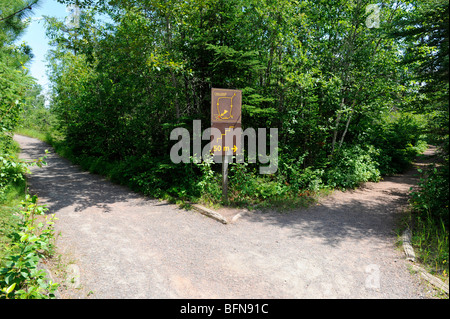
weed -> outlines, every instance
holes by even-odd
[[[0,297],[8,299],[33,299],[54,298],[58,284],[52,282],[47,278],[44,270],[39,268],[39,261],[43,258],[49,258],[54,252],[54,231],[53,226],[55,218],[52,214],[51,218],[45,217],[45,223],[41,222],[37,222],[37,216],[45,214],[46,208],[37,204],[37,197],[27,195],[25,199],[21,204],[20,215],[20,220],[14,232],[12,232],[12,242],[8,249],[9,253],[4,259],[3,267],[0,270]]]

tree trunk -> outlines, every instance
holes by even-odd
[[[341,148],[342,145],[346,134],[348,130],[349,124],[351,120],[353,113],[353,109],[351,109],[350,112],[348,119],[346,123],[345,129],[341,137],[339,144],[339,148]]]
[[[338,112],[339,112],[336,119],[333,135],[332,144],[332,148],[331,155],[333,156],[335,148],[336,141],[337,137],[338,129],[340,122],[342,111],[344,107],[344,98],[341,99],[341,104],[340,108]]]

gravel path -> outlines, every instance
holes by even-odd
[[[397,239],[394,231],[400,207],[406,203],[406,194],[416,181],[413,170],[402,176],[390,177],[379,183],[367,183],[363,188],[348,192],[335,192],[312,208],[286,213],[253,213],[242,216],[236,223],[225,225],[193,211],[182,210],[173,205],[140,196],[99,176],[85,172],[55,154],[48,145],[35,139],[16,135],[22,149],[21,158],[39,158],[48,148],[51,152],[47,159],[48,165],[42,168],[33,168],[28,180],[31,192],[36,193],[57,217],[56,230],[61,234],[56,245],[67,261],[68,268],[78,276],[73,282],[79,289],[60,289],[62,298],[423,298],[427,296],[416,275],[410,273],[403,252],[394,245]]]

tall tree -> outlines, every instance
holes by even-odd
[[[1,134],[3,135],[3,130],[10,131],[14,128],[18,121],[20,106],[28,84],[30,83],[30,78],[26,76],[27,71],[25,65],[32,57],[31,48],[24,43],[19,45],[13,44],[27,26],[27,22],[23,19],[31,14],[32,10],[37,4],[38,0],[28,1],[21,1],[5,0],[0,5],[0,107],[0,125],[3,129]]]
[[[430,113],[435,112],[437,116],[431,123],[434,128],[434,133],[447,141],[444,145],[444,151],[448,146],[449,95],[449,2],[442,0],[434,0],[430,1],[413,1],[411,10],[407,11],[395,21],[390,34],[404,43],[404,54],[403,63],[408,70],[406,80],[411,93],[415,95],[413,106],[416,110]]]

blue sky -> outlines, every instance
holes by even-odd
[[[66,11],[66,6],[59,3],[55,0],[41,0],[39,7],[34,7],[32,11],[34,13],[31,16],[32,21],[23,34],[16,42],[20,43],[24,41],[31,47],[35,58],[27,65],[30,70],[31,75],[38,80],[38,83],[42,85],[45,91],[48,89],[48,79],[46,73],[46,68],[45,55],[49,49],[48,40],[45,35],[45,30],[44,21],[40,18],[44,15],[57,17],[63,19],[68,16],[69,12]]]

